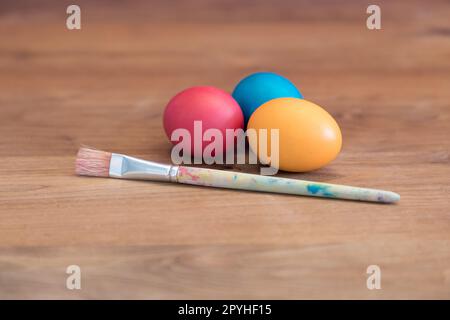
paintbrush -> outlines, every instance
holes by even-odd
[[[163,181],[202,186],[267,192],[288,194],[319,197],[387,203],[397,202],[400,198],[398,194],[388,191],[333,184],[324,183],[243,173],[202,168],[162,164],[115,153],[106,152],[83,147],[79,149],[76,161],[76,171],[78,175],[142,180]]]

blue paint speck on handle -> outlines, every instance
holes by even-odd
[[[308,192],[315,195],[316,194],[322,194],[323,196],[330,197],[335,197],[335,195],[327,189],[329,189],[329,187],[327,186],[325,186],[317,184],[311,184],[307,186],[307,188]]]

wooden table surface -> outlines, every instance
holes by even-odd
[[[0,298],[148,298],[152,299],[175,298],[338,298],[450,298],[450,30],[448,1],[377,1],[382,11],[382,31],[366,29],[366,2],[308,1],[158,1],[72,1],[81,7],[82,30],[66,29],[67,1],[1,1],[0,14]],[[254,71],[273,71],[283,74],[297,84],[306,98],[326,108],[336,119],[343,132],[343,150],[337,159],[324,169],[304,174],[280,173],[280,176],[386,189],[401,193],[402,199],[396,206],[223,190],[167,184],[75,177],[74,158],[80,144],[165,162],[170,161],[170,146],[162,129],[162,112],[169,99],[180,90],[195,85],[212,85],[231,91],[239,79]],[[66,289],[66,267],[75,264],[81,267],[82,290]],[[381,290],[367,290],[367,266],[378,265],[381,270]],[[256,166],[235,166],[233,170],[259,172]]]

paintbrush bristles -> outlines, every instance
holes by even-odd
[[[76,174],[81,175],[88,176],[109,177],[109,170],[111,157],[111,153],[93,149],[81,147],[78,152],[76,162]]]

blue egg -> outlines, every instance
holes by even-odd
[[[259,72],[250,75],[241,80],[235,88],[232,94],[233,98],[238,102],[243,112],[246,125],[251,115],[259,106],[272,99],[285,97],[300,98],[304,98],[300,92],[290,80],[280,75],[269,72]]]

